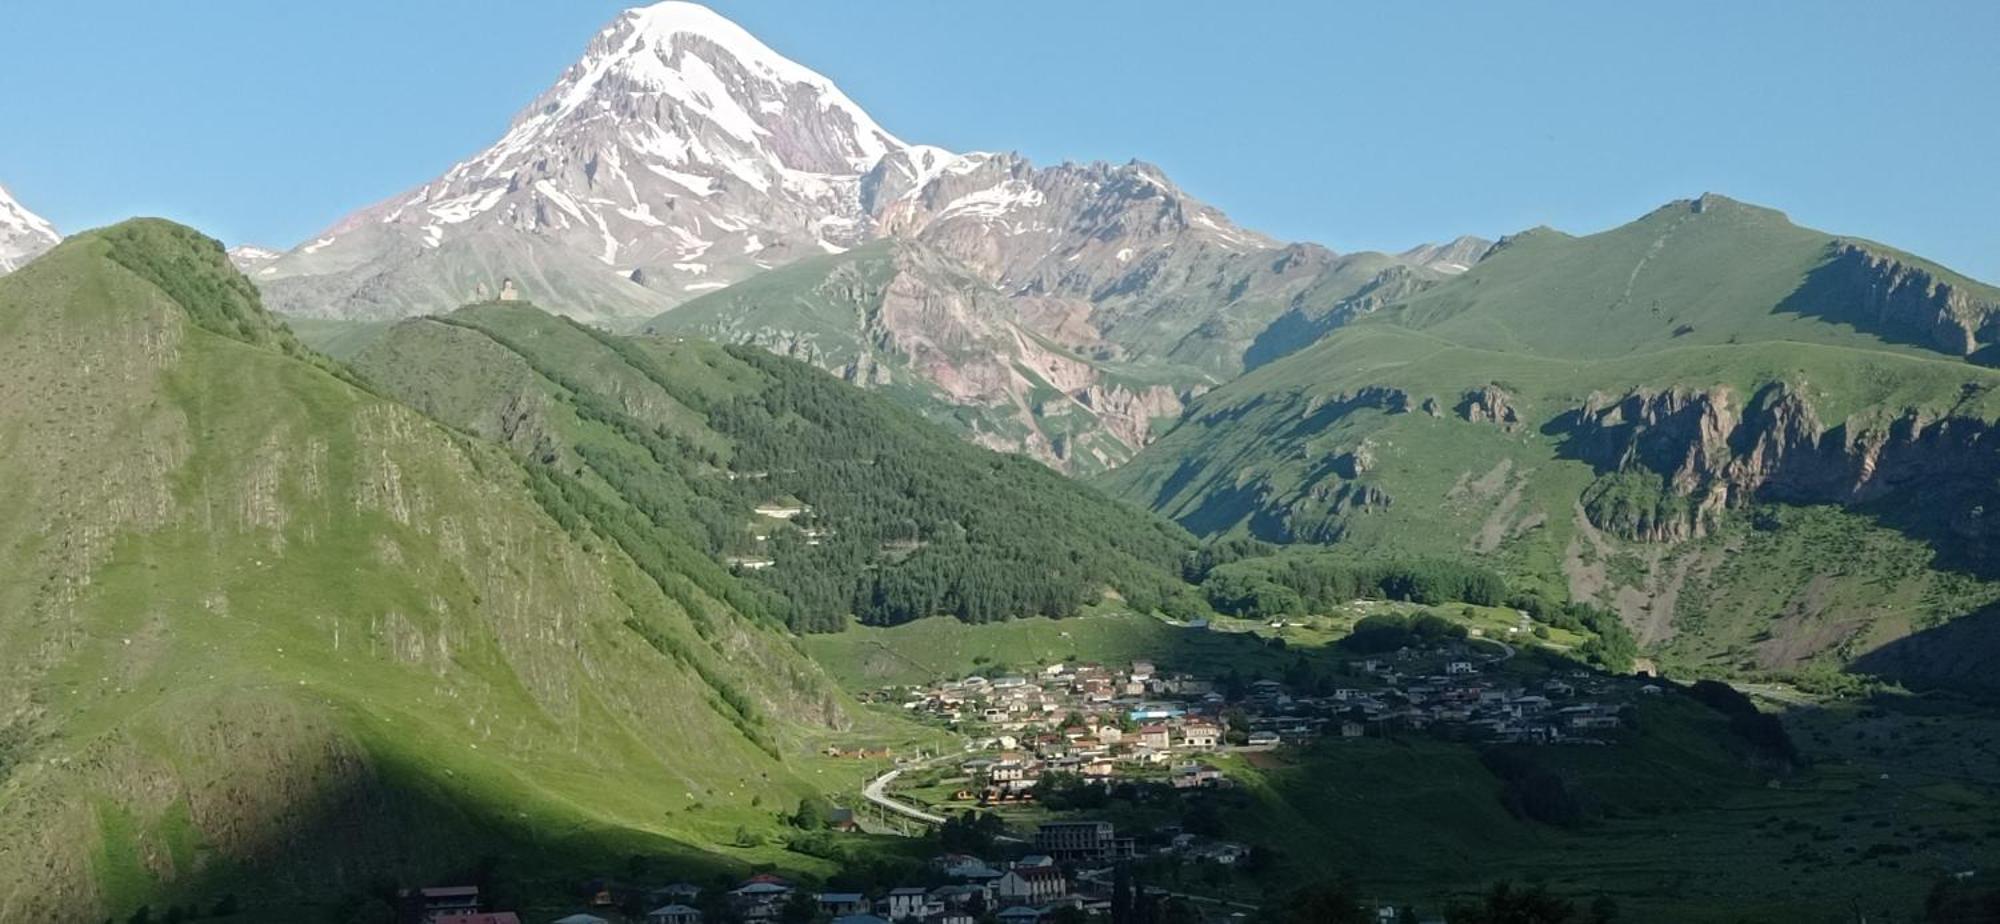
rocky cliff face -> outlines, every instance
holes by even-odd
[[[2000,292],[1918,260],[1865,242],[1838,239],[1829,246],[1825,261],[1811,273],[1804,286],[1781,307],[1845,322],[1891,337],[1905,339],[1954,355],[1971,357],[2000,342]]]
[[[1336,259],[1332,252],[1310,245],[1287,246],[1237,226],[1218,210],[1188,196],[1155,167],[1143,163],[1034,166],[1016,154],[971,154],[928,165],[929,172],[913,179],[903,156],[889,157],[863,180],[864,200],[878,233],[916,239],[957,261],[1005,295],[1065,302],[1087,323],[1101,357],[1157,356],[1232,375],[1249,338]],[[1247,311],[1253,315],[1234,325],[1230,315]]]
[[[1994,475],[2000,472],[2000,435],[1985,421],[1951,416],[1867,413],[1828,427],[1797,386],[1775,381],[1762,387],[1746,403],[1730,388],[1638,390],[1616,398],[1597,396],[1550,425],[1564,434],[1564,453],[1589,461],[1611,474],[1647,472],[1660,476],[1659,516],[1595,524],[1637,539],[1669,541],[1704,535],[1724,510],[1760,499],[1805,503],[1863,504],[1910,492],[1921,495],[1926,507],[1941,514],[1958,537],[1985,542],[1998,533],[1986,521],[1980,499],[1993,494]]]

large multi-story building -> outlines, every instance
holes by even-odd
[[[1036,849],[1059,861],[1094,860],[1116,859],[1131,856],[1133,849],[1133,839],[1117,837],[1112,823],[1097,821],[1062,821],[1045,823],[1039,826],[1035,839]]]

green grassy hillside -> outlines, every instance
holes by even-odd
[[[0,731],[0,920],[95,920],[234,891],[253,909],[275,902],[301,916],[385,877],[409,882],[496,860],[528,882],[644,850],[699,868],[778,858],[772,848],[735,849],[737,829],[771,825],[769,810],[863,772],[821,768],[810,756],[827,734],[855,723],[837,690],[777,632],[735,608],[728,584],[641,565],[615,545],[560,526],[538,503],[524,469],[505,453],[354,385],[343,369],[308,353],[266,315],[216,243],[168,222],[140,221],[78,236],[0,283],[0,495]]]
[[[464,430],[506,443],[529,462],[541,498],[566,521],[587,522],[643,563],[665,562],[707,586],[741,588],[732,604],[802,631],[838,630],[851,616],[884,625],[942,613],[977,622],[1028,615],[1067,616],[1112,594],[1148,611],[1183,589],[1178,566],[1192,539],[1173,526],[1025,460],[971,446],[881,397],[856,389],[810,367],[753,349],[660,337],[623,337],[591,330],[525,305],[496,303],[401,323],[353,357],[352,368],[384,390]]]
[[[1341,544],[1364,553],[1470,554],[1506,571],[1518,584],[1615,607],[1656,656],[1686,669],[1791,672],[1837,666],[1914,631],[1939,624],[2000,597],[1983,512],[2000,469],[1986,433],[2000,411],[2000,374],[1977,364],[2000,293],[1893,250],[1796,227],[1777,213],[1710,196],[1665,207],[1627,226],[1581,238],[1541,229],[1508,239],[1469,272],[1336,330],[1311,347],[1254,370],[1194,403],[1180,425],[1101,483],[1202,533]]]

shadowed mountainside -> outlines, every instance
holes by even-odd
[[[0,682],[0,919],[96,920],[232,880],[250,901],[285,901],[382,873],[415,878],[463,866],[494,846],[457,820],[502,818],[554,840],[629,837],[694,856],[769,816],[747,806],[754,795],[780,804],[816,790],[796,769],[822,733],[853,723],[839,691],[780,635],[678,573],[645,571],[615,548],[560,528],[535,501],[523,470],[504,453],[356,386],[344,370],[308,352],[267,314],[216,243],[177,225],[147,219],[77,236],[0,282],[0,349],[12,371],[0,385],[0,481],[11,515],[0,522]],[[340,818],[331,838],[312,819]]]

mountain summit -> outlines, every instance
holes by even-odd
[[[363,210],[258,273],[278,308],[299,313],[353,317],[400,316],[452,309],[505,276],[517,278],[526,295],[580,315],[639,318],[778,264],[852,246],[868,234],[859,189],[862,174],[907,145],[883,129],[827,78],[782,56],[730,21],[697,4],[669,2],[622,13],[590,42],[584,56],[521,113],[501,140],[416,190]]]
[[[12,197],[4,187],[0,187],[0,273],[10,272],[59,242],[62,237],[48,221],[28,210]]]
[[[280,313],[359,320],[442,313],[489,296],[510,278],[522,297],[560,313],[605,324],[747,342],[812,362],[858,383],[886,387],[985,446],[1029,453],[1072,472],[1120,464],[1195,393],[1305,344],[1346,317],[1459,272],[1485,252],[1485,242],[1467,239],[1403,256],[1337,253],[1311,244],[1285,244],[1239,226],[1144,162],[1036,165],[1013,153],[958,152],[906,143],[880,126],[827,78],[782,56],[733,23],[698,5],[674,2],[623,12],[591,41],[583,57],[520,114],[500,141],[416,190],[363,210],[280,259],[240,261]]]

